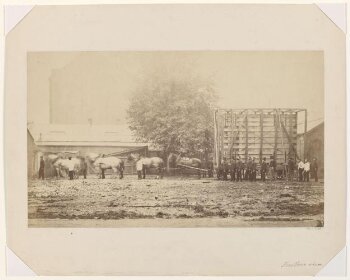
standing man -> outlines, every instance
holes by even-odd
[[[101,174],[101,178],[104,179],[105,179],[105,170],[106,169],[102,168],[102,163],[100,163]],[[102,154],[101,157],[104,158],[105,156],[105,154]]]
[[[256,181],[257,165],[255,161],[255,157],[254,156],[251,164],[251,179],[252,181]]]
[[[101,178],[104,179],[105,179],[105,169],[101,168]]]
[[[241,160],[240,159],[241,165],[241,181],[244,180],[246,180],[246,163]]]
[[[246,165],[245,175],[245,179],[251,181],[251,167],[252,163],[251,158],[250,156]]]
[[[264,156],[261,166],[261,177],[262,181],[265,181],[266,180],[267,166],[266,159]]]
[[[243,164],[240,158],[238,158],[238,162],[236,168],[237,177],[236,178],[237,181],[242,181],[242,176]]]
[[[224,169],[223,171],[224,166],[224,159],[222,159],[219,164],[218,167],[217,174],[217,178],[220,180],[224,179],[223,178]]]
[[[306,159],[305,158],[304,167],[304,181],[310,182],[309,181],[310,165],[310,162]]]
[[[82,171],[84,178],[85,179],[86,179],[87,173],[87,167],[88,169],[87,164],[87,162],[85,158],[83,158],[82,161]]]
[[[142,179],[142,174],[144,167],[143,169],[143,164],[142,160],[138,160],[136,163],[136,166],[138,178],[139,180]]]
[[[213,161],[211,160],[209,160],[208,165],[208,177],[211,178],[213,177],[213,169],[214,169],[213,165]]]
[[[40,158],[39,174],[39,179],[45,180],[44,179],[44,173],[45,163],[42,155]]]
[[[73,162],[71,157],[69,157],[68,166],[69,176],[69,180],[73,180],[74,172],[74,162]]]
[[[293,159],[291,158],[289,158],[288,163],[288,179],[289,181],[293,181],[294,177],[294,168],[295,164]]]
[[[224,156],[222,163],[223,179],[224,180],[226,181],[227,180],[228,166],[227,162],[225,157]]]
[[[317,160],[318,159],[314,158],[312,163],[311,165],[311,169],[316,183],[317,181],[318,183],[318,165]]]
[[[275,161],[274,156],[271,156],[270,159],[271,159],[270,162],[270,174],[271,180],[275,180],[276,178],[276,159]]]
[[[231,181],[235,181],[236,179],[236,172],[237,166],[236,159],[235,159],[231,162],[230,171],[230,177]]]
[[[136,167],[138,175],[138,179],[146,179],[146,169],[144,163],[144,157],[140,155],[136,163]],[[159,174],[161,174],[161,171],[159,171]],[[123,168],[124,170],[124,165]]]
[[[298,166],[299,182],[303,181],[304,165],[303,161],[300,159],[298,165]]]

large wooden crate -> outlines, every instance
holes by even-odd
[[[216,167],[225,157],[229,162],[240,157],[245,163],[249,157],[255,158],[258,163],[265,157],[268,161],[274,157],[278,163],[286,162],[290,157],[296,160],[303,155],[298,155],[297,151],[298,113],[303,112],[305,119],[305,125],[307,120],[306,118],[307,114],[305,109],[214,109],[214,127],[215,131],[214,152],[214,162]]]

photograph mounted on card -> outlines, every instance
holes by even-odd
[[[6,34],[5,135],[7,241],[9,249],[38,275],[315,275],[345,246],[346,151],[345,132],[345,34],[317,5],[239,5],[190,4],[182,5],[36,6]]]

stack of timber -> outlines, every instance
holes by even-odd
[[[307,114],[305,109],[214,109],[214,133],[215,137],[214,146],[214,162],[217,167],[223,158],[231,161],[240,157],[245,163],[250,157],[254,157],[258,163],[265,157],[268,161],[272,158],[276,159],[277,163],[285,163],[290,158],[296,160],[300,158],[296,151],[298,122],[298,113],[302,112],[305,117],[305,124]]]

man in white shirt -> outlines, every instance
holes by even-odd
[[[69,159],[67,166],[68,164],[69,175],[69,179],[72,180],[73,180],[74,172],[74,166],[75,168],[74,163],[71,158],[70,156]]]
[[[299,180],[300,182],[303,181],[304,165],[303,161],[301,159],[298,164],[298,168]]]
[[[307,159],[305,159],[304,166],[304,181],[310,182],[309,181],[310,165],[310,161],[309,163]]]
[[[136,167],[138,176],[138,179],[142,179],[142,173],[144,170],[143,162],[141,158],[140,161],[139,159],[136,163]]]

